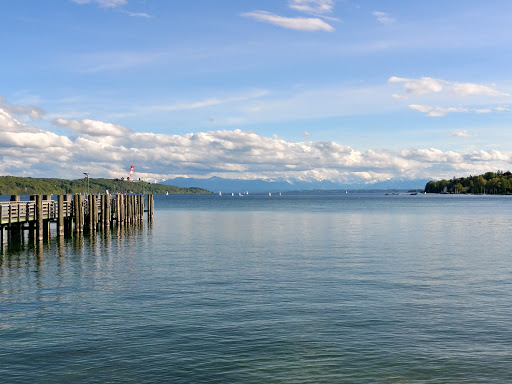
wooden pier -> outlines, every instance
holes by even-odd
[[[19,195],[11,195],[10,202],[0,202],[0,242],[2,246],[9,241],[19,239],[23,236],[24,230],[28,230],[35,240],[41,241],[50,234],[50,223],[56,223],[57,232],[58,236],[72,235],[72,233],[93,232],[110,227],[116,224],[120,226],[136,224],[143,221],[146,211],[148,223],[153,221],[154,202],[152,193],[147,195],[147,207],[146,209],[146,195],[121,194],[85,195],[75,194],[77,195],[58,195],[56,200],[50,195],[31,195],[29,201],[21,201]]]

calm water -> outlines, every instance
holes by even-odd
[[[229,196],[155,196],[155,224],[60,241],[54,238],[42,246],[7,247],[0,258],[0,379],[2,383],[512,383],[512,260],[510,242],[512,231],[512,196],[371,195]]]

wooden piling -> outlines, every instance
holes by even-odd
[[[110,227],[111,219],[111,200],[110,195],[106,195],[105,203],[105,227]]]
[[[93,195],[89,195],[88,198],[88,211],[86,217],[87,221],[87,225],[90,232],[94,231],[93,218]]]
[[[71,235],[72,233],[73,218],[72,215],[72,197],[70,194],[66,194],[64,198],[65,202],[65,217],[66,215],[65,222],[65,234]]]
[[[43,233],[43,211],[42,196],[37,194],[36,199],[36,222],[37,220],[36,227],[36,240],[41,241],[42,241],[44,236]]]
[[[98,215],[97,196],[95,195],[94,194],[92,199],[93,203],[92,207],[93,213],[93,229],[95,232],[98,228]]]
[[[59,237],[65,236],[64,235],[64,231],[65,233],[64,226],[64,196],[59,194],[58,199],[58,209],[57,228],[57,232]]]
[[[152,222],[153,221],[154,203],[153,194],[148,194],[148,222]]]
[[[73,195],[59,195],[55,201],[51,200],[51,195],[34,195],[30,197],[30,201],[21,201],[18,195],[11,196],[11,201],[0,203],[1,211],[0,234],[0,245],[13,241],[24,240],[23,230],[29,228],[29,239],[37,242],[50,236],[50,222],[56,222],[57,236],[61,237],[67,235],[84,232],[84,227],[90,232],[94,232],[100,229],[109,230],[115,221],[119,227],[125,225],[138,225],[144,220],[146,200],[144,195],[89,195],[86,200],[80,193]],[[149,194],[147,200],[148,223],[152,221],[154,209],[153,195]]]

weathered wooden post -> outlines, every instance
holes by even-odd
[[[137,224],[138,221],[139,215],[139,197],[138,195],[134,195],[133,197],[134,211],[134,220]]]
[[[144,220],[145,204],[145,196],[143,195],[141,195],[141,216],[140,220],[142,221]]]
[[[46,211],[46,220],[44,220],[44,236],[48,238],[50,237],[50,227],[53,211],[53,203],[51,199],[51,195],[43,195],[43,201],[44,199],[43,206],[44,206],[43,211]]]
[[[79,211],[78,198],[78,194],[75,194],[73,197],[73,210],[74,228],[74,232],[77,233],[79,225],[78,224]]]
[[[36,237],[38,241],[42,241],[44,237],[43,232],[44,228],[43,217],[43,212],[42,195],[37,195],[36,198],[36,222],[37,220],[36,227]]]
[[[105,225],[107,228],[110,227],[111,221],[111,202],[110,195],[107,194],[105,197]]]
[[[152,222],[153,221],[154,207],[154,199],[153,194],[148,194],[148,222]]]
[[[72,234],[73,219],[72,208],[72,197],[70,194],[66,194],[65,197],[65,217],[66,215],[65,222],[65,233],[70,234],[68,235]]]
[[[94,231],[98,230],[97,229],[97,215],[98,217],[97,208],[97,196],[95,195],[91,195],[92,197],[92,207],[91,205],[92,213],[92,223]]]
[[[130,224],[131,222],[131,211],[132,207],[131,202],[131,195],[127,195],[126,198],[126,220],[127,224]]]
[[[88,196],[88,214],[86,215],[88,226],[89,231],[92,232],[94,231],[93,218],[93,195],[91,194],[89,195]]]
[[[79,232],[83,232],[84,222],[84,210],[83,197],[82,195],[78,195],[79,207]]]
[[[59,237],[65,236],[64,235],[64,196],[59,194],[58,199],[58,208],[57,229],[57,233]]]
[[[78,233],[83,231],[83,207],[82,198],[80,194],[75,194],[74,197],[74,208],[75,228],[75,232],[79,232]]]
[[[141,211],[142,205],[143,207],[142,201],[141,199],[142,195],[138,195],[136,196],[137,204],[137,221],[140,222],[142,217],[141,214],[144,211]]]
[[[124,195],[120,194],[118,196],[118,208],[117,217],[118,225],[123,225],[123,196]]]
[[[2,246],[7,243],[6,238],[6,234],[7,236],[6,230],[6,226],[2,225],[1,224],[0,233],[0,243]]]
[[[124,207],[124,195],[121,194],[119,197],[120,197],[120,210],[119,208],[120,221],[121,225],[124,225],[125,216]]]

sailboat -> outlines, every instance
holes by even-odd
[[[222,196],[222,194],[220,190],[219,192],[219,196]]]
[[[271,192],[269,192],[269,196],[271,196]]]

